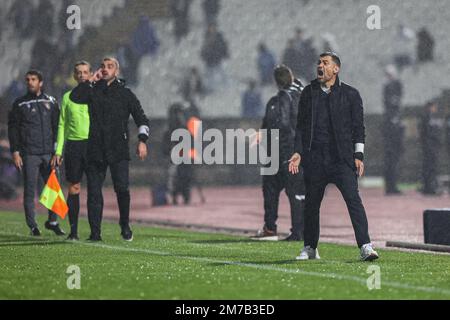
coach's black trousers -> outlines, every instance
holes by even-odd
[[[348,209],[355,234],[358,247],[370,242],[366,213],[359,195],[357,176],[355,169],[343,161],[337,158],[337,151],[329,148],[327,144],[320,147],[315,148],[302,160],[303,164],[306,190],[305,209],[305,227],[304,234],[305,246],[310,246],[317,249],[320,231],[320,224],[319,213],[326,186],[330,183],[334,183],[341,193],[346,203]]]
[[[293,175],[289,173],[287,165],[283,166],[285,167],[280,168],[277,174],[271,175],[263,176],[263,185],[264,207],[265,214],[264,218],[266,228],[273,231],[277,231],[277,226],[276,222],[278,218],[278,210],[280,193],[284,188],[289,200],[291,212],[291,223],[292,225],[291,232],[299,236],[303,236],[304,222],[303,216],[304,206],[304,188],[303,177],[300,175]]]
[[[109,165],[112,180],[118,203],[120,216],[120,223],[121,227],[129,224],[130,199],[129,184],[129,163],[126,159],[119,162],[111,164],[104,162],[89,162],[86,170],[88,195],[87,203],[88,207],[88,219],[90,226],[92,235],[101,235],[101,224],[103,212],[103,198],[102,189],[108,167]]]

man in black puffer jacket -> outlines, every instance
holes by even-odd
[[[100,69],[87,81],[79,84],[72,92],[70,98],[76,103],[89,104],[90,127],[87,151],[88,165],[87,171],[88,189],[88,217],[91,229],[90,241],[101,241],[101,224],[103,205],[102,187],[108,166],[110,167],[111,175],[119,206],[121,234],[124,240],[132,241],[133,237],[129,222],[130,199],[129,184],[129,164],[130,158],[128,121],[131,114],[139,129],[137,155],[143,161],[147,155],[147,147],[146,142],[149,135],[149,122],[136,96],[125,86],[124,82],[118,79],[119,71],[119,63],[115,58],[107,57],[103,61]]]
[[[301,91],[303,90],[303,85],[298,79],[294,79],[292,72],[287,66],[282,65],[275,68],[274,73],[275,80],[279,89],[278,93],[268,101],[266,111],[261,129],[268,129],[268,150],[271,156],[274,151],[270,145],[271,137],[271,130],[279,130],[279,148],[278,150],[280,166],[278,172],[274,175],[263,175],[263,184],[264,208],[265,214],[264,219],[265,223],[263,229],[258,232],[257,238],[269,238],[273,237],[277,238],[277,228],[276,221],[278,217],[278,209],[280,193],[284,188],[289,200],[291,212],[291,234],[284,240],[291,241],[299,241],[303,239],[303,226],[304,188],[303,177],[300,175],[294,175],[288,172],[288,161],[294,151],[295,133],[297,118],[297,107]]]

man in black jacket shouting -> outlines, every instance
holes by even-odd
[[[87,81],[79,84],[72,92],[70,97],[75,103],[89,104],[90,126],[87,151],[88,164],[86,172],[88,183],[88,218],[91,229],[90,241],[101,241],[101,225],[103,206],[102,188],[108,166],[109,166],[119,208],[120,218],[121,235],[125,241],[132,241],[133,237],[132,231],[129,225],[130,198],[129,185],[129,140],[128,121],[131,114],[139,129],[138,142],[136,154],[143,161],[147,155],[147,147],[146,143],[149,135],[149,122],[136,96],[125,85],[123,81],[118,79],[119,71],[119,63],[115,58],[107,57],[103,61],[100,69]]]
[[[341,65],[340,59],[334,52],[327,52],[320,55],[317,70],[318,77],[303,90],[300,100],[295,143],[295,152],[289,161],[289,172],[298,173],[300,162],[304,170],[304,175],[306,188],[305,211],[304,247],[297,260],[320,259],[317,249],[320,231],[319,214],[320,207],[327,184],[334,183],[342,194],[348,208],[362,260],[369,261],[379,258],[377,252],[373,249],[369,235],[366,213],[359,195],[357,178],[364,174],[364,166],[363,162],[364,154],[365,132],[362,100],[358,90],[340,81],[338,76]]]

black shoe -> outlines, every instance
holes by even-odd
[[[79,237],[75,234],[70,233],[66,240],[73,241],[79,241]]]
[[[60,228],[59,224],[53,225],[48,221],[46,221],[45,224],[45,228],[52,231],[58,236],[66,235],[65,234],[65,232]]]
[[[133,241],[133,233],[129,225],[125,225],[127,226],[122,227],[121,235],[124,240],[129,242]]]
[[[262,230],[258,230],[255,236],[250,237],[251,239],[258,240],[263,240],[278,241],[279,239],[277,233],[277,231],[273,230],[269,230],[265,225]]]
[[[102,241],[102,239],[100,235],[95,235],[91,234],[87,240],[88,241],[94,242],[98,242]]]
[[[41,236],[41,233],[39,229],[37,228],[39,227],[35,227],[31,229],[31,235],[34,236]]]
[[[284,239],[282,240],[285,241],[302,241],[304,240],[303,237],[293,233],[291,233]]]

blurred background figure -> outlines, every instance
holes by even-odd
[[[220,0],[203,0],[202,7],[204,14],[206,25],[206,26],[213,25],[217,25],[217,18],[219,14],[220,10]]]
[[[208,91],[212,92],[221,86],[226,85],[227,81],[227,77],[223,67],[223,61],[230,57],[227,43],[221,32],[217,30],[216,26],[210,25],[206,33],[201,51],[201,57],[205,65],[206,73],[206,82]]]
[[[178,198],[181,196],[185,205],[189,204],[191,200],[191,187],[193,182],[194,172],[193,165],[183,163],[178,165],[173,163],[170,159],[172,149],[178,142],[171,141],[171,136],[174,131],[178,129],[187,129],[191,134],[192,139],[196,138],[196,133],[194,130],[193,121],[199,121],[198,114],[198,109],[193,105],[189,108],[185,109],[182,103],[175,103],[170,106],[168,113],[168,128],[164,135],[163,153],[167,158],[168,167],[167,170],[167,191],[173,205],[177,205],[179,203]],[[195,156],[195,149],[191,149],[189,157],[193,160]],[[192,140],[190,145],[194,145]]]
[[[438,102],[433,101],[428,103],[425,107],[420,130],[422,142],[422,173],[423,181],[422,192],[426,195],[439,195],[441,191],[439,188],[438,176],[439,168],[440,151],[442,146],[442,138],[444,122],[439,112]]]
[[[157,35],[156,30],[150,20],[148,16],[141,16],[138,25],[135,30],[133,34],[132,41],[132,47],[136,56],[138,60],[144,56],[148,55],[152,56],[156,54],[160,45],[160,42]]]
[[[21,1],[15,1],[11,7],[8,14],[10,24],[13,24],[18,33],[20,37],[24,39],[29,38],[33,36],[32,32],[35,27],[35,17],[33,5],[31,0],[25,0]]]
[[[257,119],[261,118],[263,114],[264,108],[262,101],[261,92],[257,88],[257,84],[255,80],[250,80],[248,83],[248,87],[242,95],[241,103],[242,111],[242,117],[249,119]]]
[[[335,35],[329,32],[324,32],[326,33],[321,34],[321,36],[323,43],[323,52],[334,52],[338,53],[340,52],[338,44]]]
[[[205,94],[205,90],[203,80],[197,67],[193,66],[188,70],[181,83],[180,92],[182,96],[185,101],[194,103],[201,97]]]
[[[296,78],[301,74],[301,66],[299,57],[298,52],[296,49],[295,43],[294,39],[289,39],[287,42],[286,48],[284,50],[282,58],[282,63],[291,69],[293,73]]]
[[[413,30],[401,24],[397,26],[397,30],[394,39],[393,47],[394,49],[394,63],[399,71],[400,73],[404,68],[412,65],[414,61],[413,60],[415,48],[415,34]]]
[[[388,65],[385,70],[386,80],[383,90],[383,100],[384,104],[383,125],[384,157],[384,169],[385,191],[386,195],[400,194],[401,193],[397,186],[398,180],[399,162],[404,150],[403,145],[404,128],[402,124],[400,113],[402,96],[403,96],[403,86],[398,76],[397,68],[393,65]]]
[[[170,0],[170,9],[173,19],[174,25],[173,30],[176,43],[178,43],[189,33],[190,29],[190,9],[192,0]]]
[[[417,59],[418,63],[422,63],[429,62],[434,60],[434,53],[435,41],[433,37],[426,27],[423,27],[418,31],[417,36]]]
[[[308,82],[314,80],[316,75],[315,69],[318,54],[313,44],[313,39],[309,38],[306,38],[304,30],[300,28],[297,28],[295,34],[295,39],[294,37],[296,51],[297,51],[300,66],[299,67],[299,77],[300,77]]]
[[[16,168],[12,159],[11,153],[9,151],[10,147],[9,143],[7,139],[5,130],[2,130],[0,134],[0,199],[11,200],[17,198],[17,194],[16,189],[19,186],[20,176]]]
[[[260,84],[263,86],[269,85],[273,83],[273,71],[275,67],[276,63],[276,59],[274,54],[269,50],[264,42],[260,42],[258,46],[258,50],[257,65],[259,76]]]

